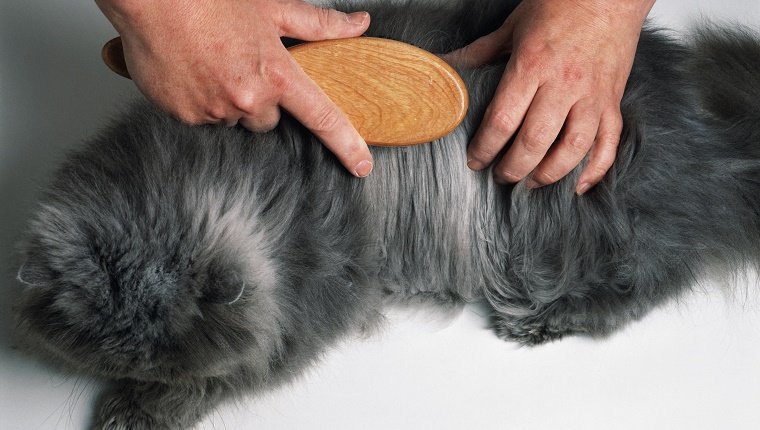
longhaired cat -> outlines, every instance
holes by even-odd
[[[502,74],[504,62],[461,72],[471,94],[469,117],[451,135],[428,144],[402,149],[372,148],[376,167],[369,179],[353,179],[317,140],[292,119],[284,118],[276,130],[258,135],[240,128],[184,125],[142,101],[69,156],[47,188],[24,241],[19,279],[26,287],[18,307],[19,331],[31,351],[63,366],[115,381],[101,399],[92,426],[99,429],[169,429],[190,427],[225,398],[270,388],[293,377],[339,338],[373,327],[381,318],[383,303],[421,299],[446,305],[484,299],[490,304],[492,325],[498,337],[531,345],[573,334],[605,336],[689,288],[695,277],[714,265],[734,267],[756,263],[760,246],[760,41],[748,31],[704,28],[685,43],[648,28],[643,32],[622,107],[625,126],[616,162],[602,183],[581,197],[573,192],[579,169],[556,184],[535,190],[494,184],[490,172],[471,172],[466,166],[466,147]],[[371,10],[374,23],[368,34],[401,40],[438,53],[447,52],[497,28],[517,1],[471,0],[449,7],[419,2],[342,7]]]

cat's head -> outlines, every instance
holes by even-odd
[[[230,204],[212,188],[179,184],[152,191],[147,180],[109,180],[111,165],[88,165],[79,158],[60,171],[52,189],[38,210],[22,248],[22,263],[17,279],[26,286],[16,309],[21,341],[56,362],[102,376],[152,380],[221,374],[244,358],[266,363],[278,340],[276,270],[265,235],[256,228],[256,212],[253,206]],[[183,189],[204,190],[189,196]]]

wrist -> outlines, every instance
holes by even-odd
[[[619,16],[637,20],[643,22],[649,13],[656,0],[618,0],[614,1],[604,0],[572,0],[577,5],[585,8],[594,15],[603,16]]]
[[[620,13],[631,18],[638,20],[641,24],[645,20],[654,4],[656,0],[622,0],[611,2],[607,0],[603,0],[600,2],[610,13]]]
[[[618,0],[614,1],[604,0],[572,0],[580,7],[587,9],[588,17],[593,23],[595,20],[600,27],[607,26],[607,30],[613,28],[623,33],[627,34],[632,32],[639,33],[644,22],[656,0]]]
[[[154,26],[165,27],[170,26],[172,22],[182,19],[192,7],[192,3],[184,0],[95,0],[96,4],[119,33],[123,35],[130,30]]]
[[[631,13],[637,16],[642,23],[646,19],[652,8],[655,3],[655,0],[629,0],[628,2],[631,9]]]

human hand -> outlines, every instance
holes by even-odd
[[[457,51],[447,54],[446,59],[457,66],[474,67],[488,63],[508,52],[512,53],[505,72],[480,126],[468,148],[468,167],[478,171],[491,164],[510,139],[517,133],[511,146],[494,168],[495,179],[506,182],[516,182],[527,177],[526,186],[536,188],[556,182],[575,168],[588,153],[589,159],[576,184],[576,193],[582,194],[600,181],[614,162],[622,128],[620,104],[633,61],[642,23],[655,0],[524,0],[498,30]]]
[[[372,170],[372,157],[366,144],[345,115],[305,73],[290,55],[279,39],[284,36],[308,41],[359,36],[367,30],[370,19],[366,12],[346,14],[334,10],[319,8],[299,0],[155,0],[151,1],[95,0],[122,37],[125,58],[130,74],[138,88],[155,104],[185,122],[192,124],[239,124],[254,131],[272,130],[280,120],[280,107],[284,108],[319,138],[350,172],[359,177],[367,176]]]

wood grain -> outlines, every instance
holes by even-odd
[[[393,146],[407,145],[431,141],[451,132],[462,120],[467,110],[468,97],[464,84],[455,71],[437,56],[407,44],[385,39],[362,37],[358,38],[323,41],[299,45],[290,49],[291,53],[305,71],[346,114],[362,136],[369,144]]]
[[[465,85],[457,73],[446,63],[438,57],[417,47],[393,40],[367,37],[305,43],[291,47],[290,52],[302,68],[345,113],[368,144],[379,146],[405,146],[429,142],[450,133],[464,119],[468,106],[468,95]],[[103,59],[111,69],[122,76],[129,77],[120,38],[108,42],[103,49]]]

